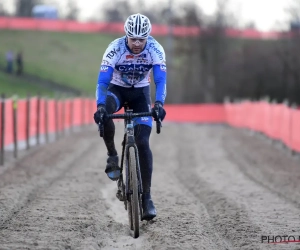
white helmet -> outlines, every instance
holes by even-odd
[[[151,24],[149,19],[144,15],[138,13],[136,14],[130,15],[125,22],[124,27],[125,32],[128,38],[147,38],[149,35],[151,31]]]

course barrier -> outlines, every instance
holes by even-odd
[[[296,152],[300,152],[300,110],[291,108],[283,104],[268,103],[268,102],[264,101],[260,102],[227,103],[224,105],[226,116],[225,122],[231,126],[241,128],[245,128],[265,134],[268,137],[275,140],[280,141],[290,149]]]
[[[19,30],[49,31],[64,32],[89,33],[99,33],[124,34],[124,23],[91,22],[81,22],[66,20],[52,20],[28,18],[0,17],[0,29]],[[166,36],[171,32],[174,36],[181,37],[188,37],[202,35],[200,34],[205,31],[196,26],[183,26],[173,25],[171,31],[167,25],[163,25],[153,24],[151,34],[155,36]],[[224,31],[227,37],[254,39],[277,39],[288,36],[289,32],[276,32],[272,31],[268,32],[264,32],[253,29],[235,29],[231,28]]]
[[[26,142],[26,149],[30,148],[30,139],[35,137],[36,144],[40,144],[40,137],[43,136],[48,143],[49,135],[53,135],[57,138],[66,131],[72,131],[74,127],[80,127],[94,123],[93,116],[95,109],[95,100],[91,98],[76,98],[61,100],[33,97],[25,99],[8,98],[2,97],[0,104],[0,165],[4,164],[4,149],[10,145],[14,145],[14,154],[17,158],[18,143],[22,142]],[[183,122],[198,123],[224,123],[234,127],[247,129],[263,133],[268,137],[281,142],[293,151],[300,152],[300,110],[290,108],[283,104],[274,104],[263,101],[259,102],[252,102],[247,101],[240,103],[210,104],[166,104],[165,107],[167,114],[165,121],[183,123]]]

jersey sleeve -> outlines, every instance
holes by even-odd
[[[108,47],[105,52],[103,56],[98,76],[98,78],[96,90],[96,105],[105,104],[106,100],[107,90],[109,84],[112,78],[113,72],[117,61],[118,53],[120,50],[120,48],[116,42],[112,42]]]
[[[160,44],[156,43],[155,43],[151,46],[152,48],[153,68],[153,74],[154,80],[156,87],[156,96],[155,94],[156,101],[158,101],[164,104],[167,93],[166,82],[167,84],[167,73],[166,60],[165,53],[163,48]]]
[[[102,60],[102,64],[113,67],[113,69],[118,59],[118,55],[120,51],[120,47],[119,40],[115,40],[110,44],[109,45],[104,54]]]
[[[153,61],[153,65],[166,65],[166,59],[165,52],[162,46],[157,42],[156,43],[152,43],[150,46],[152,54]]]

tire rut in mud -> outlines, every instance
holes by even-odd
[[[295,183],[300,170],[293,166],[293,171],[289,177],[282,171],[277,172],[276,179],[270,172],[270,167],[276,163],[275,169],[281,169],[281,164],[294,162],[288,156],[281,160],[282,156],[273,152],[271,145],[263,144],[253,137],[252,143],[247,135],[243,135],[240,131],[222,126],[217,126],[185,124],[181,125],[165,124],[160,135],[151,134],[151,146],[154,158],[154,167],[152,187],[152,197],[158,212],[157,217],[151,222],[142,222],[139,239],[133,239],[128,226],[127,214],[122,203],[115,198],[116,183],[109,180],[105,174],[106,150],[96,131],[89,129],[54,143],[40,147],[0,175],[0,196],[1,208],[0,249],[158,249],[214,249],[218,250],[233,249],[245,250],[256,249],[297,249],[287,245],[275,246],[261,243],[261,235],[276,234],[299,234],[299,208],[288,199],[291,194],[296,193],[297,183],[285,184],[287,180]],[[123,123],[116,123],[116,146],[122,141]],[[287,199],[278,196],[276,192],[259,184],[257,179],[268,186],[275,187],[282,184],[281,191]],[[254,151],[257,143],[268,151],[267,157],[263,157],[261,150]],[[259,164],[255,165],[252,159],[259,159]],[[257,152],[249,158],[249,151]],[[258,167],[263,164],[263,171]]]

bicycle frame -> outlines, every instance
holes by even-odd
[[[121,166],[120,164],[121,172],[120,177],[118,181],[118,191],[117,196],[121,201],[120,197],[124,202],[125,208],[128,212],[129,217],[130,229],[134,231],[134,236],[135,238],[139,236],[139,220],[142,221],[142,201],[141,196],[143,192],[141,175],[139,159],[139,154],[137,146],[135,142],[134,129],[134,123],[133,118],[138,117],[154,116],[152,112],[134,113],[132,109],[124,108],[125,111],[124,114],[113,114],[107,115],[107,119],[124,119],[124,136],[122,144],[122,149]],[[103,124],[99,124],[100,137],[103,137],[104,133],[104,128]],[[161,126],[161,122],[159,119],[156,123],[157,132],[159,135]],[[125,186],[123,178],[124,162],[125,164],[125,171],[126,175]],[[134,158],[132,157],[133,153],[131,149],[132,147],[134,150]],[[121,192],[121,196],[118,196],[119,192]],[[127,205],[129,201],[129,210]],[[138,218],[138,214],[140,215],[140,219]],[[131,167],[129,170],[129,164]],[[132,168],[133,165],[136,168]]]
[[[142,194],[143,193],[142,184],[141,174],[139,161],[138,154],[138,149],[135,142],[134,133],[134,129],[133,120],[131,119],[125,119],[124,122],[124,138],[122,143],[123,147],[122,149],[121,166],[121,176],[123,172],[124,160],[124,156],[128,156],[129,148],[133,146],[135,153],[135,157],[137,165],[138,185],[138,189],[140,194]],[[126,199],[124,200],[128,200],[131,193],[129,189],[129,177],[128,179],[129,174],[129,170],[128,166],[129,162],[128,161],[128,157],[126,157],[125,172],[126,170],[126,182],[125,189]],[[132,114],[132,110],[127,109],[126,111],[125,109],[125,114],[131,115]],[[125,204],[125,208],[127,209],[127,204]]]

